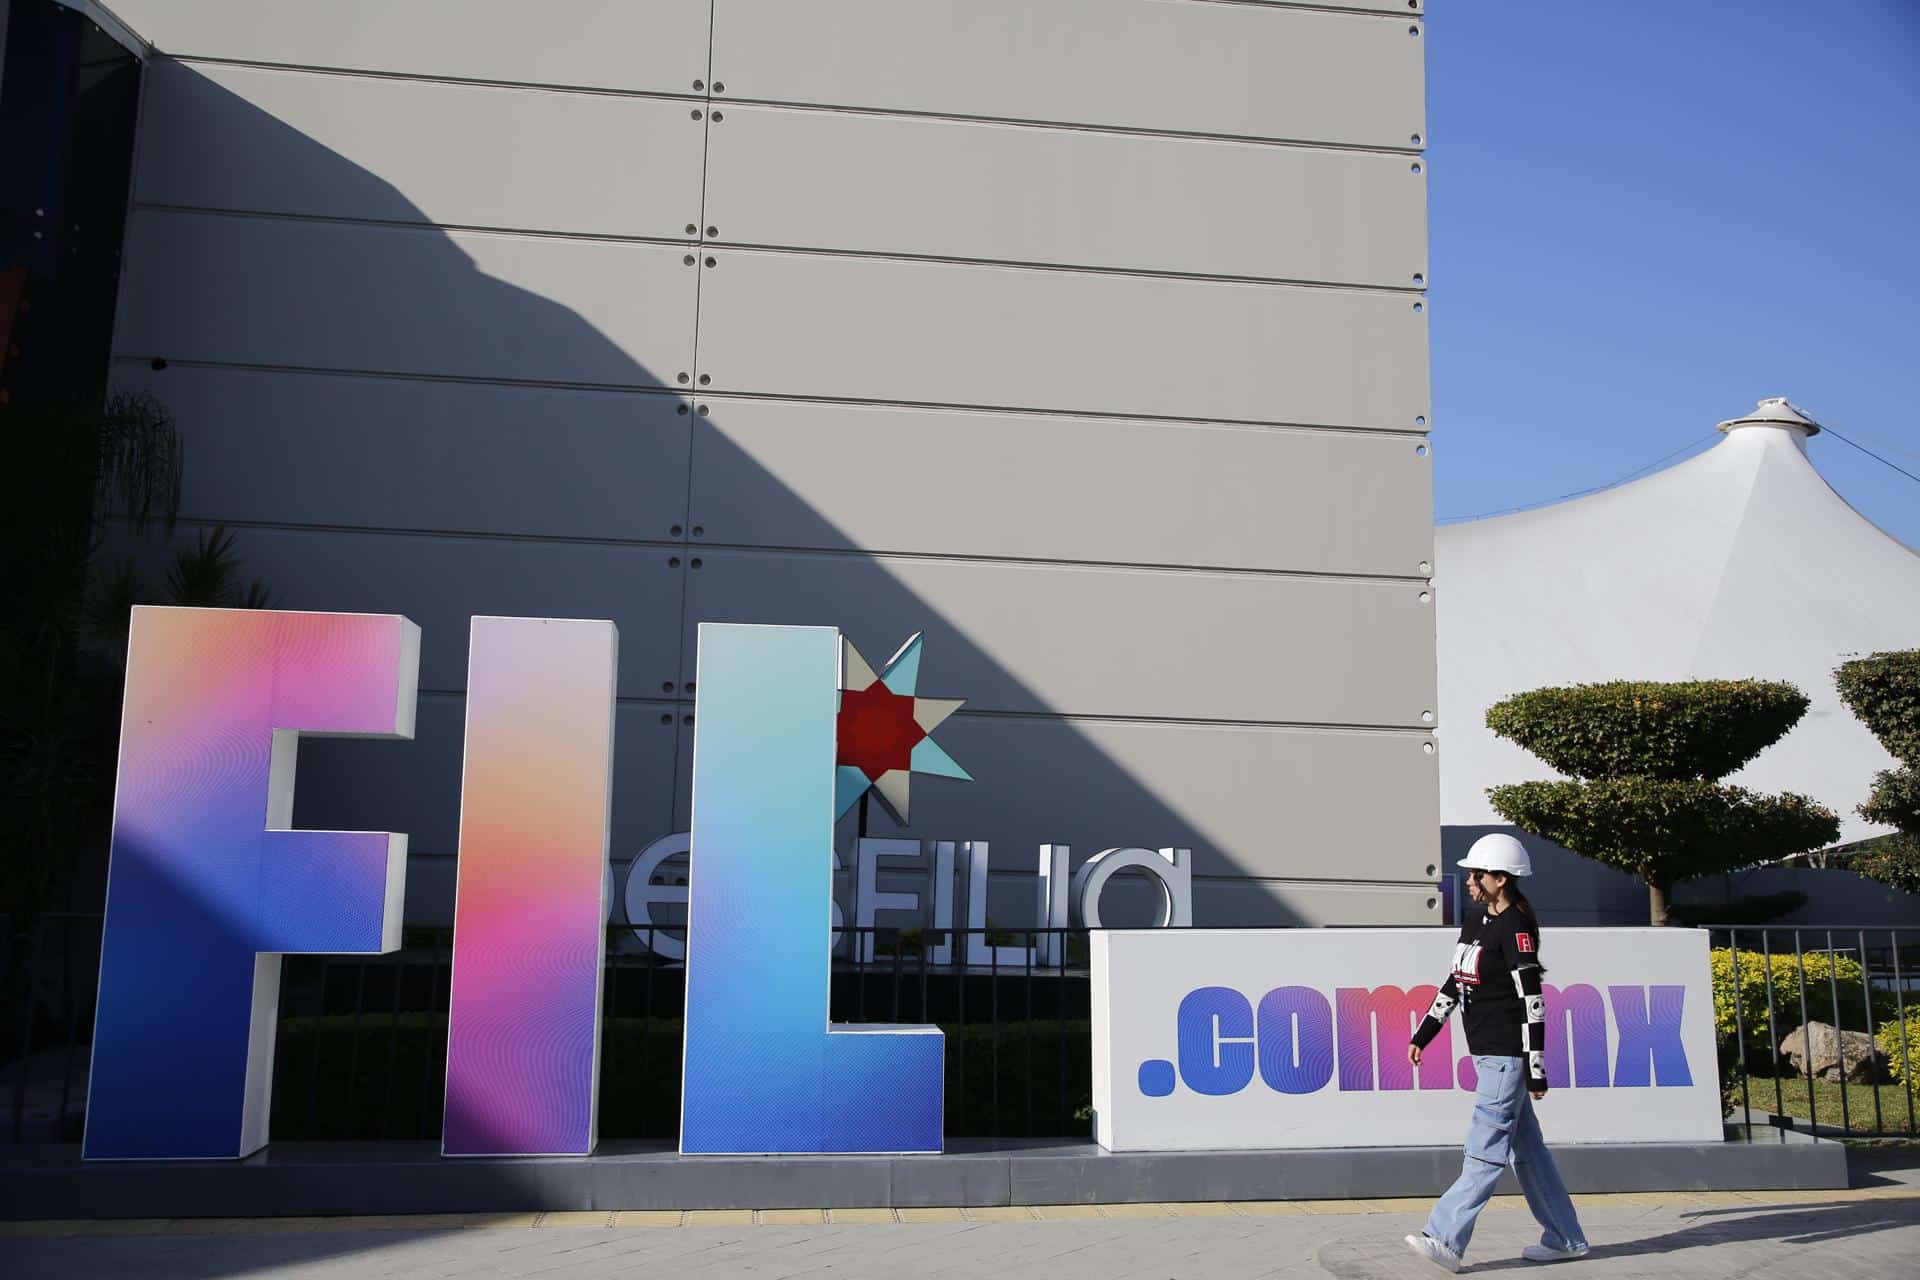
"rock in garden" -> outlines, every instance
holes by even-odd
[[[1780,1046],[1781,1053],[1801,1075],[1832,1081],[1844,1080],[1859,1083],[1875,1083],[1886,1079],[1886,1055],[1865,1032],[1842,1031],[1831,1025],[1816,1021],[1811,1021],[1784,1038]]]

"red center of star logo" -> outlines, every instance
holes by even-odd
[[[837,721],[838,763],[856,767],[873,780],[890,771],[910,769],[913,749],[927,734],[915,718],[915,698],[896,694],[877,681],[867,689],[844,691]]]

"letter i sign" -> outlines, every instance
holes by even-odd
[[[1526,932],[1516,932],[1515,937],[1516,947],[1519,953],[1532,953],[1534,949],[1534,944],[1530,934]]]

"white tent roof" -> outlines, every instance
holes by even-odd
[[[1498,823],[1484,795],[1490,785],[1557,776],[1539,760],[1484,728],[1485,708],[1511,693],[1543,686],[1621,679],[1765,678],[1791,681],[1810,697],[1812,707],[1794,730],[1730,781],[1762,790],[1808,793],[1841,815],[1843,841],[1881,833],[1853,811],[1869,792],[1873,774],[1896,763],[1838,699],[1831,673],[1846,658],[1880,650],[1920,647],[1920,556],[1861,516],[1826,484],[1807,456],[1807,441],[1820,427],[1783,399],[1769,399],[1749,415],[1719,425],[1726,437],[1702,455],[1629,485],[1528,512],[1440,528],[1436,538],[1442,821],[1447,825]]]

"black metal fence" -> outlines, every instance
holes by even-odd
[[[1920,923],[1910,928],[1839,926],[1769,926],[1712,928],[1716,1028],[1723,1091],[1735,1119],[1849,1137],[1920,1137],[1916,1116],[1916,1074],[1920,1067]]]
[[[1733,1119],[1861,1137],[1920,1137],[1920,928],[1767,926],[1711,929],[1716,1029],[1723,1090]],[[1085,930],[931,930],[837,929],[829,1014],[835,1021],[933,1023],[946,1033],[946,1132],[953,1137],[1084,1136],[1090,1131],[1090,997]],[[452,937],[449,928],[408,928],[399,952],[371,957],[289,956],[283,961],[271,1132],[276,1140],[436,1138],[442,1111]],[[9,938],[0,966],[0,1088],[8,1109],[4,1131],[11,1142],[78,1139],[84,1112],[100,934],[100,915],[51,913]],[[612,929],[603,988],[600,1130],[602,1137],[671,1140],[677,1135],[685,970],[651,945],[672,946],[677,930],[646,929],[643,950],[628,927]],[[961,965],[970,938],[987,945],[980,966]],[[1009,965],[1004,948],[1024,958]]]
[[[830,984],[830,1017],[837,1022],[935,1023],[946,1033],[946,1132],[950,1137],[1086,1136],[1091,1126],[1090,998],[1085,930],[1012,929],[929,931],[837,928]],[[400,951],[380,956],[290,956],[283,958],[270,1133],[276,1140],[437,1138],[443,1106],[452,942],[451,928],[408,928]],[[30,932],[13,935],[0,980],[8,1026],[0,1042],[10,1141],[77,1141],[84,1112],[100,934],[99,915],[48,914]],[[685,968],[653,950],[654,941],[673,951],[678,930],[611,928],[603,988],[599,1132],[604,1139],[674,1139],[678,1134]],[[935,963],[944,947],[959,962],[970,938],[987,944],[981,964]],[[1024,958],[1008,964],[1007,947]]]

